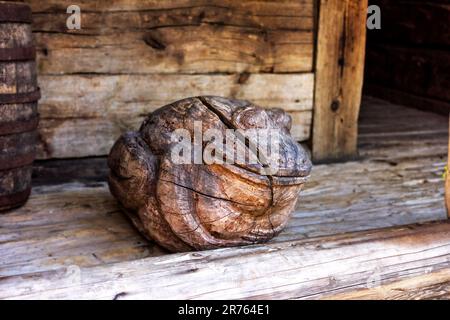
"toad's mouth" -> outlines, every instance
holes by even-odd
[[[271,174],[269,175],[264,172],[262,174],[256,170],[251,170],[255,168],[244,167],[239,165],[233,164],[222,164],[220,165],[214,164],[210,166],[217,167],[221,167],[220,171],[225,170],[228,174],[232,174],[236,176],[249,181],[249,182],[263,185],[267,185],[268,187],[285,186],[290,186],[301,185],[305,184],[308,180],[310,176],[310,170],[304,175],[298,175],[294,176],[284,175]]]
[[[257,145],[252,143],[252,139],[244,141],[238,138],[238,142],[246,145],[246,151],[254,156],[254,162],[241,162],[237,161],[226,162],[226,155],[222,155],[223,162],[241,169],[243,173],[247,172],[271,179],[274,184],[289,185],[302,184],[309,178],[312,167],[312,164],[305,150],[290,137],[285,137],[282,145],[285,149],[275,155],[272,154],[268,156],[259,149]]]

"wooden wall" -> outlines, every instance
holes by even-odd
[[[450,1],[446,0],[372,0],[370,4],[377,4],[381,7],[382,25],[381,30],[369,30],[366,63],[365,91],[370,94],[408,105],[449,115],[450,109]]]
[[[314,0],[252,1],[212,0],[118,0],[76,0],[82,11],[81,30],[66,30],[67,8],[73,2],[64,0],[25,0],[31,5],[34,16],[33,28],[38,49],[39,83],[42,91],[39,159],[98,156],[107,154],[113,142],[124,130],[136,128],[148,112],[167,103],[189,96],[211,94],[247,99],[266,107],[282,107],[290,112],[294,120],[293,135],[300,141],[310,137],[314,84],[313,66],[314,38]]]

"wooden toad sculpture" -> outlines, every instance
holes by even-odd
[[[296,204],[299,193],[311,170],[311,163],[305,150],[290,136],[291,117],[280,109],[264,109],[246,101],[226,99],[220,97],[204,96],[184,99],[162,107],[148,115],[138,131],[125,133],[115,143],[108,158],[110,191],[116,197],[126,213],[141,233],[170,251],[176,252],[253,244],[268,241],[284,228]],[[259,142],[272,140],[271,151]],[[206,162],[207,154],[216,161]]]

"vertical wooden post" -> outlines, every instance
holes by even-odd
[[[448,218],[450,218],[450,116],[449,119],[449,140],[448,157],[446,174],[445,189],[445,199],[446,203],[447,213]]]
[[[367,0],[320,0],[318,31],[316,53],[316,66],[315,99],[312,138],[313,159],[317,161],[330,161],[345,158],[350,158],[355,156],[357,152],[357,123],[361,99],[363,80],[366,34]]]

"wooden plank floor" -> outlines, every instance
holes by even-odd
[[[390,297],[423,298],[446,297],[435,293],[450,284],[450,225],[445,222],[413,228],[394,227],[445,219],[443,171],[446,161],[448,137],[448,118],[391,104],[384,101],[366,97],[361,111],[359,141],[360,159],[344,163],[316,165],[302,195],[292,219],[284,232],[269,244],[244,248],[217,250],[188,254],[169,254],[141,237],[122,214],[110,194],[104,181],[90,182],[69,182],[50,185],[41,184],[34,188],[32,197],[25,207],[0,216],[0,298],[113,298],[121,292],[114,284],[118,273],[124,275],[128,287],[126,295],[119,296],[134,298],[162,298],[166,297],[191,298],[359,298],[383,298]],[[197,282],[195,277],[176,277],[184,273],[200,274],[198,280],[216,267],[225,272],[238,272],[231,265],[246,255],[253,258],[245,258],[239,268],[251,267],[247,264],[280,259],[300,264],[295,273],[282,271],[280,282],[268,284],[261,278],[267,271],[252,268],[257,276],[244,279],[245,269],[239,276],[244,284],[228,279],[228,287],[214,291],[211,284],[201,282],[190,292],[188,286],[180,287],[180,281]],[[302,272],[311,273],[310,269],[302,271],[302,263],[296,260],[299,255],[308,261],[314,261],[307,255],[317,256],[317,264],[336,274],[325,276],[318,271],[309,284]],[[391,286],[412,287],[417,276],[419,282],[438,289],[427,295],[399,295]],[[373,272],[370,268],[381,268],[377,273],[384,293],[364,285]],[[322,265],[323,259],[342,254],[347,254],[348,263]],[[164,274],[179,292],[150,290],[149,287],[164,285]],[[111,286],[84,294],[83,287],[109,281]],[[411,255],[407,264],[396,263],[395,254],[402,255],[403,250]],[[367,263],[367,267],[356,276],[341,271],[357,267]],[[81,282],[67,285],[72,275],[84,274]],[[372,264],[358,260],[367,254],[378,263]],[[323,251],[324,245],[341,247],[347,249]],[[366,231],[386,227],[395,228],[379,231]],[[358,246],[355,239],[359,239],[366,244]],[[272,256],[273,250],[285,257]],[[152,276],[145,276],[146,271],[153,271]],[[426,235],[431,232],[437,234],[431,238]],[[96,159],[96,163],[104,163],[102,159]],[[418,242],[412,239],[424,239]]]

